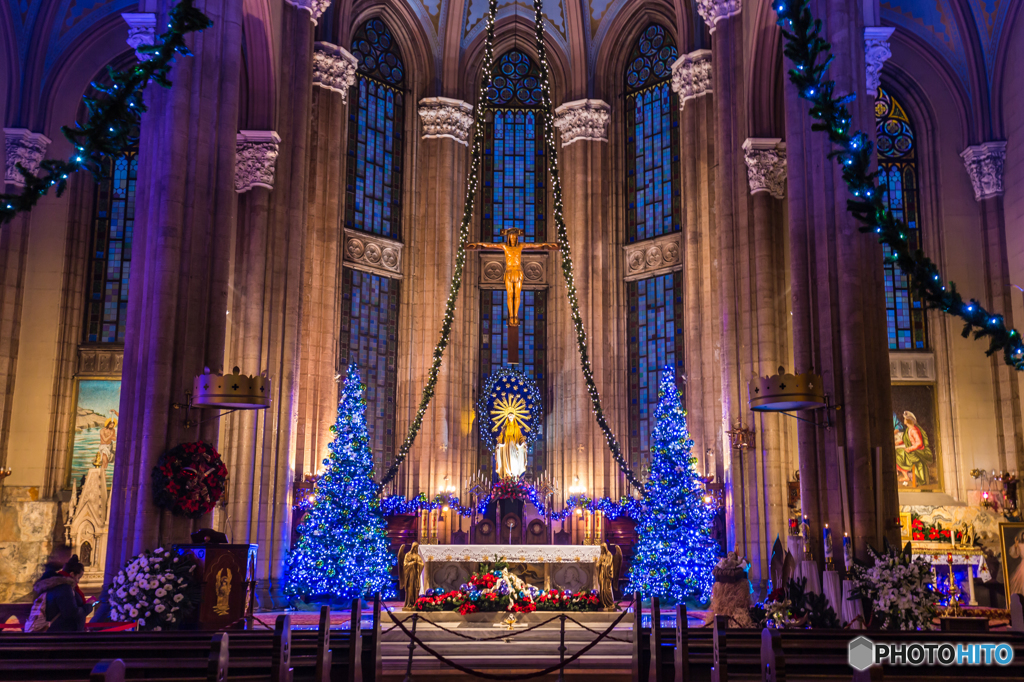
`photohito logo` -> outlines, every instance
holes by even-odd
[[[1014,651],[1011,645],[1006,643],[963,643],[957,644],[933,642],[891,643],[876,643],[865,637],[861,636],[849,642],[848,662],[855,670],[862,671],[873,665],[908,665],[912,666],[929,665],[1009,665],[1013,661]]]

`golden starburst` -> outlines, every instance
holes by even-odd
[[[526,423],[530,417],[525,400],[521,397],[514,395],[507,397],[502,397],[495,401],[491,411],[492,419],[495,425],[492,430],[498,430],[503,423],[510,418],[519,422],[526,430]]]

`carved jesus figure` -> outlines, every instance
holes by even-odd
[[[509,326],[519,326],[518,316],[521,300],[521,291],[524,274],[522,263],[522,253],[526,244],[519,241],[523,233],[519,228],[509,228],[501,230],[501,234],[506,240],[500,243],[473,243],[467,244],[466,248],[472,250],[494,250],[501,249],[505,255],[505,263],[504,280],[507,296],[507,304],[509,315]],[[528,250],[557,250],[561,247],[556,243],[537,243],[529,245]]]

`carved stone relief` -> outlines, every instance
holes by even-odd
[[[892,382],[934,382],[936,378],[936,370],[934,353],[928,352],[890,352],[890,374]]]
[[[625,255],[626,269],[625,280],[630,281],[645,278],[682,268],[681,234],[676,233],[623,246]]]
[[[524,278],[523,289],[536,289],[546,287],[548,283],[547,269],[548,265],[548,255],[543,253],[523,253],[523,264]],[[481,288],[504,288],[504,255],[500,253],[490,253],[486,252],[481,254],[480,283]]]
[[[345,264],[354,268],[393,278],[402,278],[402,263],[403,243],[371,234],[346,228],[345,233],[344,258]]]

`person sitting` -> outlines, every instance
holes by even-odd
[[[92,608],[78,584],[86,569],[74,554],[60,570],[47,570],[35,584],[34,589],[37,596],[32,608],[32,612],[25,626],[25,632],[84,632],[86,619]]]

